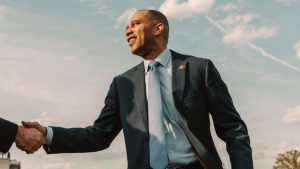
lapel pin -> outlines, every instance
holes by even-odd
[[[181,70],[185,69],[185,65],[183,64],[179,66],[180,71]]]

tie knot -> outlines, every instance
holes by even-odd
[[[160,64],[160,63],[154,60],[149,63],[147,71],[149,72],[150,70],[151,72],[155,71],[155,70]]]

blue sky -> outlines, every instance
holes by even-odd
[[[298,133],[300,129],[300,91],[297,84],[300,84],[300,21],[299,0],[270,0],[256,1],[235,0],[231,1],[195,0],[123,0],[118,2],[99,0],[0,0],[0,113],[2,117],[18,123],[22,120],[35,120],[45,125],[55,125],[67,127],[91,125],[98,116],[103,105],[103,101],[113,77],[125,71],[140,62],[140,58],[131,54],[124,35],[125,25],[128,18],[135,9],[146,8],[159,9],[168,16],[170,24],[170,39],[168,47],[178,52],[189,54],[210,59],[214,62],[228,86],[236,107],[248,126],[254,158],[255,168],[262,169],[271,168],[275,161],[276,154],[292,149],[300,149],[300,137]],[[14,147],[11,149],[12,157],[21,161],[23,169],[80,169],[84,168],[97,169],[108,168],[121,169],[126,168],[126,156],[122,132],[107,150],[95,153],[75,154],[47,155],[42,149],[32,155],[27,155]],[[226,168],[231,168],[223,142],[214,136],[216,145]]]

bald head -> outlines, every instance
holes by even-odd
[[[150,18],[148,19],[155,21],[153,22],[162,23],[164,26],[163,37],[165,38],[166,42],[168,42],[169,34],[169,25],[168,20],[164,14],[159,11],[155,10],[147,9],[140,9],[142,10],[137,10],[137,12],[146,12],[148,17]]]

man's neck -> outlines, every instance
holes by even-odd
[[[159,48],[161,49],[151,51],[150,53],[144,56],[141,57],[145,60],[154,60],[167,48],[165,47],[163,48]]]

